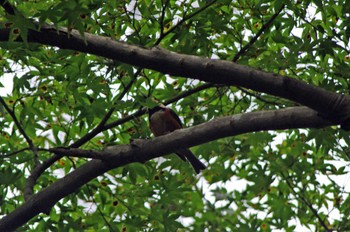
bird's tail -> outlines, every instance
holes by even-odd
[[[185,160],[184,157],[189,161],[197,174],[199,174],[202,169],[203,171],[206,167],[206,165],[201,162],[189,149],[185,149],[183,150],[177,151],[176,153],[181,159]]]

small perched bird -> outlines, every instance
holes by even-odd
[[[149,110],[149,114],[150,128],[152,132],[156,137],[167,134],[174,131],[174,130],[182,128],[182,124],[180,119],[176,113],[171,109],[164,106],[157,106]],[[192,152],[188,149],[183,149],[175,152],[181,159],[185,161],[189,161],[197,174],[202,170],[204,170],[206,167],[200,160],[196,158]]]

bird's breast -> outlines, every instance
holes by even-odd
[[[167,125],[167,121],[163,112],[157,112],[153,114],[152,115],[150,119],[150,127],[152,131],[155,136],[160,136],[169,133],[169,132],[166,125]]]

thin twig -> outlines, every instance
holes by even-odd
[[[107,113],[98,125],[91,131],[86,134],[81,138],[69,146],[71,148],[77,148],[81,146],[90,140],[98,134],[105,130],[105,125],[112,115],[115,109],[115,107],[112,107]],[[117,99],[117,101],[122,99],[132,86],[132,85],[141,71],[141,69],[138,69],[135,73],[132,79],[128,84],[123,90],[123,91],[119,96]]]
[[[206,83],[197,87],[184,92],[168,100],[164,101],[163,105],[168,105],[179,100],[196,93],[201,91],[207,89],[214,87],[220,87],[220,85],[212,84],[214,83]]]
[[[201,8],[200,8],[194,12],[182,18],[175,26],[171,28],[166,32],[162,34],[164,36],[160,36],[156,42],[155,41],[155,45],[159,45],[162,40],[169,34],[171,33],[178,28],[188,20],[192,18],[208,8],[212,5],[217,2],[217,0],[213,0],[209,2],[206,5]]]
[[[298,198],[303,202],[306,204],[306,205],[311,211],[318,220],[320,224],[325,230],[325,231],[330,232],[332,231],[326,224],[325,222],[318,213],[316,209],[315,210],[311,203],[308,202],[302,195],[303,194],[298,194],[294,189],[294,187],[282,172],[281,174],[282,176],[286,182],[288,186],[294,195]]]
[[[261,101],[267,104],[274,105],[278,105],[279,103],[267,100],[260,96],[249,91],[244,89],[244,88],[241,87],[237,87],[239,90],[245,93],[250,96],[252,96]]]
[[[111,225],[107,220],[105,216],[97,203],[89,186],[89,184],[86,184],[86,186],[88,190],[89,194],[91,197],[91,198],[97,209],[102,218],[109,229],[110,232],[114,232],[115,231]]]
[[[41,164],[36,166],[31,173],[27,181],[24,192],[25,199],[29,199],[33,194],[33,188],[36,182],[36,181],[41,175],[44,171],[63,156],[62,154],[55,154]],[[105,125],[108,120],[113,113],[116,107],[112,107],[107,113],[101,121],[94,129],[78,140],[74,143],[69,146],[71,148],[75,148],[79,147],[85,143],[90,140],[99,133],[105,130]],[[118,99],[122,99],[129,90],[131,87],[139,72],[136,72],[133,79],[132,79],[123,91],[118,98]],[[50,212],[45,212],[48,213]]]
[[[24,137],[28,144],[31,149],[34,150],[34,145],[32,141],[26,133],[23,128],[21,124],[18,120],[15,114],[7,105],[1,96],[0,97],[0,102],[4,107],[8,113],[9,113],[13,120],[20,132]]]
[[[160,38],[163,38],[164,30],[164,21],[166,9],[170,1],[168,0],[166,0],[164,4],[163,5],[162,10],[161,17],[159,21],[160,27]]]
[[[272,24],[272,23],[277,17],[281,12],[284,9],[285,5],[283,4],[279,10],[270,18],[268,22],[264,24],[254,37],[249,41],[249,43],[244,46],[234,57],[232,61],[235,62],[246,52],[249,48],[250,47],[254,44],[263,32],[269,28]]]
[[[31,149],[28,147],[27,148],[23,148],[19,150],[6,154],[1,155],[0,158],[8,158],[24,151],[29,150]]]
[[[191,89],[176,96],[164,102],[163,104],[166,105],[170,104],[183,98],[203,90],[206,89],[213,87],[215,87],[218,85],[207,83],[192,89]],[[129,121],[139,117],[146,113],[147,111],[147,109],[143,108],[134,113],[123,118],[110,123],[104,126],[105,130],[109,129],[122,124]]]

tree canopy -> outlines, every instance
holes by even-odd
[[[0,231],[198,231],[270,231],[276,229],[291,231],[302,228],[318,231],[350,231],[350,202],[348,180],[338,181],[348,174],[349,157],[350,104],[348,81],[350,77],[350,16],[350,1],[291,0],[205,0],[174,1],[170,0],[94,1],[90,0],[34,1],[1,0],[0,21],[0,81],[13,83],[12,94],[0,94],[0,161]],[[160,104],[170,107],[178,113],[185,128],[154,139],[148,127],[148,109]],[[197,176],[191,166],[172,154],[181,148],[190,148],[208,167]]]

